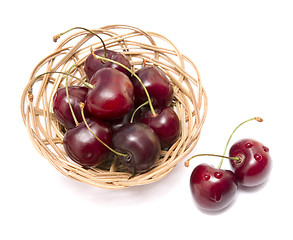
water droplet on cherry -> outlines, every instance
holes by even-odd
[[[207,181],[210,179],[210,175],[206,174],[203,176],[203,178],[206,182]]]
[[[223,177],[223,173],[219,172],[215,172],[214,174],[215,178],[220,179]]]
[[[262,158],[262,156],[260,154],[256,153],[255,152],[254,157],[256,161],[260,161]]]
[[[245,143],[245,147],[248,148],[249,148],[253,147],[253,143],[249,141]]]
[[[267,152],[269,152],[269,148],[264,146],[262,146],[264,151]]]

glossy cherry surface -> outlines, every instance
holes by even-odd
[[[129,71],[122,67],[116,64],[109,61],[104,61],[100,59],[95,58],[91,53],[87,58],[84,65],[84,70],[88,79],[89,80],[90,80],[94,73],[100,69],[105,68],[113,68],[118,70],[130,77],[131,73]],[[119,52],[114,51],[106,49],[106,58],[113,60],[122,64],[130,69],[131,67],[130,61],[125,57],[125,55]],[[104,49],[101,49],[94,51],[95,55],[102,57],[104,57]]]
[[[164,72],[158,68],[153,66],[145,66],[136,72],[136,75],[139,77],[146,88],[150,96],[152,103],[154,107],[163,107],[168,106],[171,104],[173,97],[173,89],[169,80]],[[135,76],[131,76],[131,80],[134,86],[134,90],[135,100],[137,104],[141,104],[147,101],[147,97],[144,89],[141,84]]]
[[[126,114],[132,110],[134,103],[133,85],[130,80],[126,75],[119,71],[115,69],[111,68],[104,68],[97,71],[92,77],[90,83],[95,87],[89,90],[85,100],[85,106],[89,113],[99,118],[104,119],[117,119],[121,118]]]
[[[150,110],[143,112],[140,117],[140,122],[141,122],[147,125],[152,128],[159,138],[161,143],[161,147],[163,148],[167,148],[171,146],[172,144],[176,142],[180,135],[180,124],[178,116],[174,110],[170,107],[163,107],[165,108],[155,109],[156,116],[154,116]]]
[[[223,209],[229,205],[233,200],[237,191],[238,187],[237,181],[233,172],[229,170],[218,169],[206,164],[199,164],[193,171],[190,178],[190,186],[193,197],[195,201],[199,207],[205,210],[212,211],[217,211]]]
[[[127,154],[129,157],[117,156],[119,161],[123,164],[133,173],[140,173],[145,172],[151,169],[155,164],[158,160],[160,156],[160,151],[161,149],[159,140],[152,129],[146,125],[141,123],[132,123],[122,126],[113,136],[112,143],[115,150],[121,153]]]
[[[85,167],[92,167],[97,166],[104,162],[110,153],[110,151],[95,138],[86,126],[83,121],[78,127],[73,128],[69,130],[65,133],[63,143],[64,149],[69,157],[75,162]],[[88,117],[86,120],[90,128],[97,137],[109,146],[110,146],[112,137],[111,131],[109,127],[102,121],[92,117]]]
[[[65,128],[69,129],[75,127],[76,125],[72,115],[72,113],[69,106],[68,99],[66,93],[66,89],[67,88],[63,87],[58,89],[54,95],[53,100],[53,111],[57,119]],[[82,122],[82,120],[80,108],[80,102],[84,102],[85,100],[86,95],[88,92],[88,88],[79,86],[69,86],[68,89],[70,102],[78,122]]]
[[[241,161],[230,160],[232,166],[235,171],[236,177],[240,184],[244,186],[251,187],[256,186],[262,183],[267,179],[270,172],[271,166],[271,158],[269,153],[269,149],[261,143],[255,140],[251,139],[243,139],[235,143],[234,143],[230,149],[229,156],[232,157],[240,157]]]

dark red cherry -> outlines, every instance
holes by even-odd
[[[91,84],[94,85],[93,89],[89,89],[88,93],[85,100],[85,106],[89,113],[99,118],[104,119],[117,119],[121,118],[126,114],[132,110],[134,103],[133,86],[130,80],[126,75],[119,71],[115,69],[111,68],[104,68],[97,71],[92,77],[90,81]]]
[[[75,162],[85,167],[94,167],[99,165],[104,162],[111,152],[95,138],[86,126],[84,122],[83,122],[78,126],[69,130],[65,133],[63,143],[64,149],[68,156]],[[112,136],[110,128],[102,121],[92,117],[88,117],[86,120],[90,128],[97,137],[102,141],[109,146],[111,143]]]
[[[231,160],[231,164],[235,172],[236,177],[240,184],[244,186],[251,187],[259,185],[267,179],[271,169],[271,158],[269,153],[269,149],[261,143],[255,140],[251,139],[243,139],[233,144],[230,149],[229,156],[232,157],[238,157],[242,160],[239,161]]]
[[[237,181],[233,172],[229,170],[218,169],[206,164],[199,164],[193,171],[190,178],[190,186],[193,198],[199,207],[205,210],[212,211],[216,211],[221,210],[228,206],[233,200],[236,194],[238,187]]]
[[[139,77],[146,88],[150,96],[152,103],[154,107],[163,107],[168,106],[171,104],[173,97],[173,89],[169,80],[166,75],[162,70],[157,67],[151,66],[145,66],[136,72],[136,75]],[[131,76],[131,80],[134,86],[134,90],[135,100],[137,104],[142,104],[148,100],[144,89],[141,84],[135,76]]]
[[[141,123],[132,123],[124,126],[119,129],[113,136],[112,142],[114,149],[118,152],[122,153],[127,154],[127,157],[117,155],[119,161],[123,164],[133,173],[142,173],[147,171],[151,169],[155,165],[159,158],[161,149],[159,140],[152,129],[146,125]]]
[[[75,127],[76,125],[72,115],[69,105],[66,93],[66,89],[67,88],[63,87],[58,89],[54,95],[53,100],[53,111],[57,119],[65,128],[69,129]],[[68,89],[70,102],[78,122],[82,122],[82,120],[80,108],[80,102],[84,102],[85,100],[86,95],[88,92],[88,88],[79,86],[69,86]]]
[[[161,147],[164,148],[169,148],[172,144],[176,142],[180,135],[180,124],[178,116],[174,110],[170,107],[163,107],[165,108],[155,109],[156,116],[154,116],[150,110],[143,112],[140,118],[140,122],[141,122],[147,125],[152,128],[159,138],[161,143]]]
[[[88,80],[90,80],[94,73],[100,69],[110,67],[108,68],[113,68],[118,70],[130,77],[132,75],[129,71],[122,67],[116,64],[109,61],[105,61],[100,59],[95,58],[91,53],[87,58],[84,65],[84,69]],[[114,51],[106,49],[106,58],[113,60],[122,64],[130,69],[131,67],[130,61],[125,57],[125,55],[119,52]],[[94,51],[95,55],[102,57],[104,57],[104,49],[101,49]]]

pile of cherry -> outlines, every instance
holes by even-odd
[[[237,126],[230,136],[223,155],[205,154],[199,154],[193,156],[185,162],[185,166],[189,167],[189,162],[192,158],[202,156],[210,156],[223,157],[218,167],[218,168],[205,164],[199,164],[193,171],[190,178],[190,186],[193,198],[199,207],[208,211],[218,211],[223,209],[230,205],[233,201],[237,192],[239,185],[245,188],[249,188],[258,186],[264,183],[267,179],[271,169],[271,159],[268,148],[258,141],[248,138],[243,139],[236,142],[232,145],[229,152],[229,156],[225,156],[226,151],[232,136],[237,129],[242,125],[247,122],[254,120],[262,123],[263,118],[256,117],[246,120]],[[224,157],[230,159],[231,166],[234,171],[221,169]]]
[[[91,52],[84,63],[84,71],[86,75],[87,81],[82,81],[84,85],[72,85],[68,86],[67,81],[70,74],[66,73],[67,77],[65,87],[58,88],[53,99],[53,110],[57,119],[66,130],[63,141],[64,150],[71,159],[85,168],[96,167],[102,164],[108,159],[116,159],[133,174],[146,172],[155,166],[161,155],[161,150],[170,148],[180,137],[180,121],[171,104],[174,96],[171,82],[163,70],[156,66],[143,64],[136,72],[132,72],[130,62],[122,53],[110,50],[103,44],[104,48]],[[205,155],[223,157],[218,168],[205,164],[199,164],[193,171],[190,178],[190,186],[193,197],[200,207],[206,210],[218,211],[226,207],[233,201],[239,185],[247,187],[254,187],[263,183],[268,177],[271,167],[271,159],[269,153],[269,149],[259,142],[252,139],[244,139],[237,142],[230,148],[229,157],[225,156],[226,149],[232,136],[238,127],[247,122],[253,120],[261,122],[262,118],[256,117],[248,120],[238,125],[229,138],[223,156],[210,154],[201,154],[193,156],[184,163],[187,167],[192,158]],[[234,171],[221,169],[224,158],[229,158]]]
[[[159,67],[144,64],[138,71],[132,73],[130,61],[122,53],[104,48],[91,52],[85,61],[84,68],[87,80],[83,85],[69,85],[58,89],[53,98],[53,110],[56,117],[66,130],[63,141],[64,150],[73,161],[86,168],[99,166],[108,159],[115,157],[134,174],[148,171],[156,164],[160,157],[162,149],[167,149],[178,140],[180,133],[180,125],[178,116],[171,106],[173,98],[173,89],[170,81],[166,74]]]

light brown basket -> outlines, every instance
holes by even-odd
[[[21,114],[35,148],[61,173],[71,178],[99,187],[115,189],[155,182],[170,173],[175,166],[189,154],[198,142],[201,130],[207,114],[207,97],[197,69],[193,62],[179,51],[171,41],[157,33],[143,31],[135,27],[123,25],[113,25],[91,30],[104,40],[107,49],[123,52],[129,59],[134,71],[140,68],[143,63],[156,65],[164,71],[171,80],[174,91],[174,97],[173,106],[179,117],[182,130],[180,139],[167,151],[163,151],[160,159],[153,169],[145,173],[133,175],[114,161],[105,163],[98,167],[86,169],[71,161],[64,151],[62,143],[64,132],[54,116],[52,109],[52,98],[58,88],[64,86],[66,77],[64,74],[52,73],[35,78],[41,74],[47,72],[66,72],[74,63],[77,67],[71,69],[71,74],[85,79],[83,67],[86,58],[90,53],[91,47],[95,50],[103,47],[101,41],[94,35],[86,31],[80,30],[66,38],[61,37],[60,42],[54,52],[38,63],[33,70],[28,83],[25,88],[21,100]],[[69,77],[69,85],[81,85],[76,79]]]

